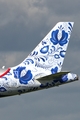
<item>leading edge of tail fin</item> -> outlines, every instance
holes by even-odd
[[[40,68],[47,70],[50,70],[52,74],[62,71],[61,70],[63,62],[66,52],[70,37],[74,22],[60,22],[58,23],[54,26],[54,27],[46,36],[38,45],[31,53],[23,62],[26,66],[26,64],[30,65],[34,65],[32,66],[34,67],[38,70]]]

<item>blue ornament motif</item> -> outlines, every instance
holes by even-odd
[[[67,40],[68,36],[68,32],[67,34],[63,29],[62,31],[62,35],[60,39],[58,37],[59,30],[58,29],[54,31],[53,31],[51,36],[52,36],[50,39],[51,42],[55,45],[60,44],[58,45],[62,46],[68,42]]]
[[[43,60],[41,61],[45,62],[45,59],[41,57],[37,59],[39,60],[37,61]]]
[[[68,25],[69,24],[72,29],[72,25],[69,21]]]
[[[4,87],[0,87],[0,92],[4,92],[7,91]]]
[[[69,24],[69,27],[68,27],[70,30],[71,32],[72,28],[72,24],[71,23],[67,23]]]
[[[44,57],[38,57],[34,59],[37,60],[39,63],[40,61],[44,62],[48,59],[47,56],[42,56]]]
[[[68,79],[67,75],[63,75],[65,76],[62,76],[61,81],[62,82],[66,82]]]
[[[42,41],[42,45],[48,44],[44,41]]]
[[[47,53],[49,49],[49,45],[47,46],[43,46],[45,47],[41,48],[40,52],[44,54],[46,54]]]
[[[57,73],[58,69],[57,65],[56,67],[51,69],[51,73],[53,74]]]
[[[60,51],[60,56],[64,58],[65,56],[66,51],[62,50],[64,51]]]
[[[6,77],[2,77],[3,79],[8,80],[8,78]]]
[[[48,51],[48,55],[53,54],[55,51],[56,50],[55,46],[51,46],[50,50]]]
[[[30,53],[31,56],[38,55],[38,52],[36,51],[32,51],[34,52]]]
[[[61,57],[57,54],[54,55],[55,59],[59,59]]]
[[[16,79],[19,79],[19,82],[22,84],[28,84],[28,80],[29,82],[32,78],[32,75],[31,70],[28,70],[24,76],[21,76],[21,72],[27,68],[25,67],[18,67],[17,69],[13,70],[14,76]]]
[[[31,64],[29,63],[34,64],[34,61],[31,59],[27,59],[23,62],[26,66],[26,64],[28,65]]]

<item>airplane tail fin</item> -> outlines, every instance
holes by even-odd
[[[54,27],[46,36],[38,45],[29,55],[23,62],[23,64],[28,65],[29,65],[29,69],[30,67],[30,63],[32,68],[33,67],[34,68],[35,66],[35,69],[40,70],[38,71],[45,69],[43,70],[47,70],[49,71],[53,74],[54,74],[61,71],[62,66],[66,52],[70,37],[74,22],[61,22],[57,23]]]

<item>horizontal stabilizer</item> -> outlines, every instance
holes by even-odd
[[[43,80],[41,81],[46,80],[51,80],[59,78],[63,77],[61,76],[64,75],[70,72],[57,72],[59,73],[49,75],[42,77],[41,77],[36,80]]]

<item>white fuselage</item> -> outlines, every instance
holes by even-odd
[[[15,95],[19,95],[25,93],[39,90],[46,89],[52,87],[58,86],[64,84],[78,80],[78,79],[77,75],[72,73],[68,73],[67,75],[68,79],[67,81],[61,81],[61,77],[60,79],[56,79],[50,80],[46,79],[45,81],[39,79],[38,81],[38,79],[34,79],[30,80],[27,84],[21,84],[18,79],[14,79],[12,76],[14,75],[10,74],[10,76],[8,73],[8,76],[6,75],[1,78],[0,79],[0,97],[3,97]]]

